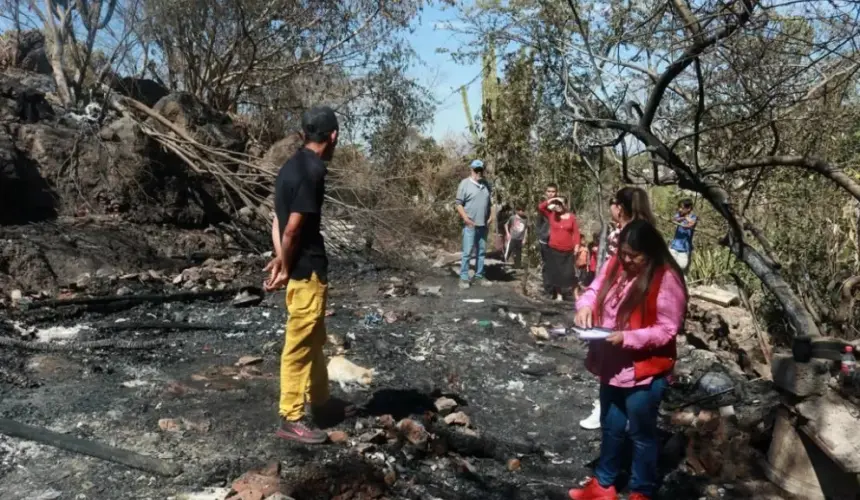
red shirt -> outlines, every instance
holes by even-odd
[[[576,246],[580,245],[580,232],[575,215],[571,212],[564,214],[560,214],[550,211],[547,207],[549,201],[544,201],[539,204],[538,209],[548,220],[550,228],[550,232],[548,246],[555,250],[563,252],[573,252]],[[562,219],[562,215],[568,216]]]

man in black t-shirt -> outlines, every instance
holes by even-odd
[[[327,434],[305,417],[305,403],[308,398],[315,418],[329,402],[328,376],[323,349],[326,340],[325,315],[327,297],[328,263],[321,231],[321,214],[325,190],[326,167],[324,161],[330,160],[337,144],[338,122],[334,111],[327,107],[314,107],[301,117],[305,144],[280,168],[275,185],[275,217],[272,228],[276,254],[266,269],[270,274],[265,289],[272,291],[287,285],[286,306],[289,314],[286,326],[286,339],[281,359],[281,380],[279,412],[283,422],[277,432],[279,437],[309,444],[321,443],[327,441]]]

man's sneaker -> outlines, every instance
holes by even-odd
[[[601,411],[600,404],[599,400],[595,400],[593,404],[593,409],[591,413],[587,418],[580,421],[579,424],[582,428],[589,430],[595,430],[601,428],[600,419]]]
[[[325,443],[328,439],[327,433],[308,423],[306,419],[295,421],[289,421],[283,418],[281,425],[276,434],[277,437],[305,444],[320,444]]]
[[[617,500],[618,496],[614,486],[602,487],[599,483],[596,478],[591,478],[583,488],[569,490],[569,498],[572,500]]]
[[[459,283],[459,288],[462,289],[469,289],[471,285],[469,281],[467,280],[463,280],[461,279]]]

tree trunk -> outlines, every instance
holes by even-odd
[[[679,180],[679,187],[697,192],[702,195],[729,224],[728,247],[737,258],[746,264],[776,298],[785,312],[786,318],[799,335],[820,336],[820,330],[808,309],[775,267],[772,260],[762,255],[752,247],[744,242],[743,235],[742,222],[734,212],[727,193],[717,185],[697,177],[686,163],[649,130],[639,126],[625,126],[625,128],[663,160],[677,175]]]
[[[69,107],[72,103],[72,97],[64,69],[63,64],[63,47],[64,41],[55,38],[52,51],[51,50],[50,64],[51,64],[59,98],[64,106]]]
[[[745,242],[733,242],[728,245],[731,252],[740,260],[745,263],[748,267],[761,281],[764,285],[776,298],[784,310],[786,318],[799,335],[820,336],[821,332],[811,313],[800,298],[777,270],[773,268],[771,261]]]

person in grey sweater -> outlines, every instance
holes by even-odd
[[[461,181],[458,187],[456,199],[456,209],[464,223],[460,278],[460,288],[469,288],[470,284],[469,275],[469,263],[473,249],[476,254],[476,266],[474,278],[475,282],[485,283],[484,272],[484,264],[488,231],[488,227],[492,223],[493,217],[491,206],[491,186],[484,177],[484,163],[480,160],[474,160],[470,165],[471,175]]]

